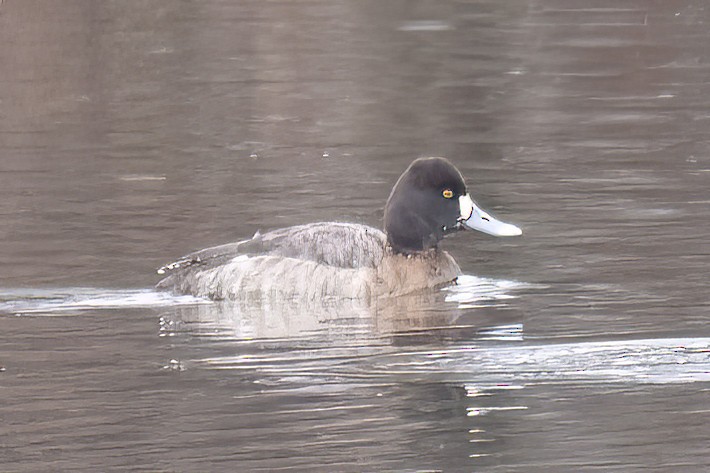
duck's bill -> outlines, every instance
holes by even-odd
[[[460,202],[462,215],[461,219],[461,223],[464,228],[475,230],[491,235],[499,237],[510,236],[518,236],[522,234],[522,230],[517,226],[498,220],[482,209],[466,195],[460,198],[463,199],[467,198],[465,202]]]

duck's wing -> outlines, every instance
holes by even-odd
[[[323,222],[285,228],[263,234],[257,233],[252,239],[207,248],[187,255],[158,269],[158,274],[167,275],[157,286],[165,288],[175,286],[177,281],[191,273],[206,271],[223,266],[240,257],[265,256],[279,257],[311,262],[332,267],[353,269],[362,268],[373,268],[377,266],[385,253],[386,237],[382,231],[365,225],[329,222]]]
[[[157,270],[158,274],[163,275],[197,267],[202,267],[206,268],[218,266],[227,262],[242,254],[240,250],[241,245],[250,241],[250,239],[245,241],[235,242],[221,245],[200,250],[186,255],[175,261],[165,265]]]

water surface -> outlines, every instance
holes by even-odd
[[[0,312],[0,460],[7,471],[522,471],[709,471],[710,341],[708,296],[710,173],[710,66],[708,12],[703,1],[560,2],[556,1],[338,2],[113,2],[8,0],[0,5]],[[429,155],[447,156],[460,168],[479,203],[525,231],[520,239],[499,239],[472,233],[449,236],[444,244],[465,272],[458,287],[367,306],[356,301],[215,303],[154,292],[155,268],[191,250],[251,236],[256,231],[331,219],[381,226],[383,206],[392,185],[413,158]]]

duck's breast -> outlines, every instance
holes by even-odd
[[[427,251],[411,255],[396,254],[389,251],[383,258],[381,264],[377,267],[378,295],[395,296],[436,288],[452,283],[461,273],[459,266],[447,252],[439,249],[433,249]]]

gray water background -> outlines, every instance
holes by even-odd
[[[1,471],[266,471],[355,472],[710,471],[710,342],[708,290],[710,217],[710,13],[705,1],[242,1],[5,1],[0,6],[0,466]],[[472,232],[448,237],[444,244],[467,275],[458,288],[370,308],[354,303],[304,308],[290,303],[224,306],[154,293],[155,268],[191,250],[250,237],[254,232],[314,221],[339,220],[381,226],[383,206],[392,185],[413,158],[430,155],[447,156],[461,169],[477,202],[525,231],[520,239],[496,239]]]

